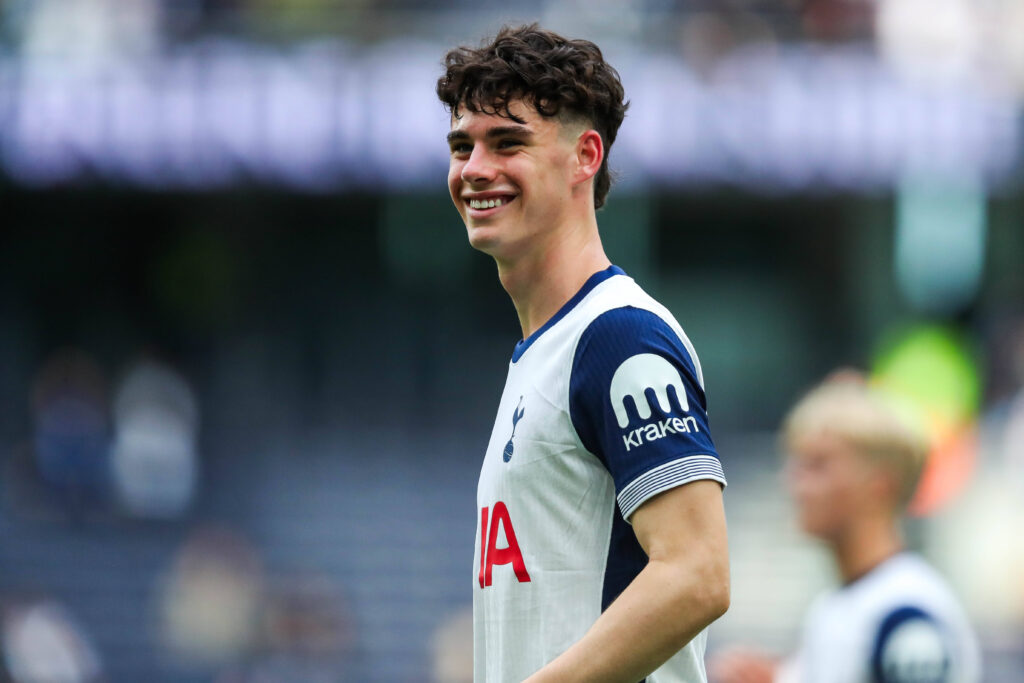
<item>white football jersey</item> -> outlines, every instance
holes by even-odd
[[[980,679],[980,659],[974,633],[958,602],[940,575],[919,556],[905,552],[892,557],[853,583],[823,594],[812,605],[805,623],[799,652],[784,663],[776,677],[777,683],[977,683]]]
[[[601,613],[648,562],[627,520],[650,496],[702,478],[726,483],[709,431],[701,369],[694,349],[674,318],[615,265],[598,273],[544,326],[516,346],[479,479],[474,597],[474,655],[476,683],[519,683],[581,639]],[[706,637],[703,632],[647,679],[651,683],[701,683],[706,681],[703,658]]]

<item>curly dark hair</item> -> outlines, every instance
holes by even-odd
[[[448,111],[457,117],[460,106],[474,112],[499,115],[523,123],[508,108],[512,101],[521,99],[533,106],[542,117],[583,118],[600,134],[606,154],[594,182],[594,208],[602,207],[612,182],[607,159],[628,106],[618,72],[605,61],[598,46],[587,40],[571,40],[532,24],[518,27],[503,27],[492,41],[477,48],[462,46],[448,52],[443,61],[445,72],[437,82],[436,92]]]

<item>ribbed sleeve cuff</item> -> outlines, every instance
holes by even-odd
[[[709,455],[690,455],[661,465],[646,472],[629,483],[617,496],[623,518],[628,521],[635,510],[648,499],[666,490],[695,481],[705,479],[715,480],[725,486],[727,482],[719,459]]]

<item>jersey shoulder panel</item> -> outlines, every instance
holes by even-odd
[[[922,558],[911,552],[903,552],[889,560],[869,575],[864,582],[865,604],[870,604],[880,617],[906,605],[915,605],[941,621],[963,615],[957,599],[943,577]]]
[[[699,479],[712,479],[726,483],[710,431],[703,381],[695,352],[673,319],[653,310],[655,302],[636,287],[631,296],[610,297],[617,306],[601,308],[581,331],[573,355],[569,381],[570,418],[583,446],[601,460],[614,478],[621,511],[626,519],[647,499],[664,490]]]
[[[699,359],[692,343],[674,316],[666,307],[651,296],[627,275],[622,274],[604,281],[589,294],[572,313],[577,319],[576,324],[577,332],[581,333],[597,318],[606,312],[625,307],[630,307],[651,312],[665,323],[674,333],[690,358],[698,384],[703,388],[704,384],[703,372]]]
[[[883,618],[876,634],[872,652],[871,669],[875,683],[949,683],[951,679],[952,649],[947,631],[932,614],[915,605],[906,605],[892,610]]]
[[[872,630],[871,669],[876,680],[882,683],[901,683],[922,681],[926,683],[948,683],[977,680],[979,669],[977,646],[973,630],[956,597],[941,574],[922,558],[913,553],[905,552],[892,558],[870,575],[863,589],[863,600]]]

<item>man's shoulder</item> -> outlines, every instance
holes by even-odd
[[[910,553],[901,553],[849,584],[824,590],[816,596],[808,610],[808,615],[828,620],[840,616],[867,624],[871,624],[894,609],[911,603],[923,609],[934,603],[946,603],[952,599],[952,593],[938,572],[921,558]]]
[[[911,598],[923,608],[930,606],[934,610],[945,610],[957,605],[957,601],[947,581],[933,566],[916,553],[904,552],[892,558],[875,572],[867,586],[874,594],[874,601],[880,603],[880,607],[884,607],[891,603]]]
[[[635,308],[649,311],[657,316],[675,323],[675,319],[666,307],[645,291],[637,282],[627,275],[620,274],[605,281],[590,294],[580,308],[581,317],[589,322],[601,316],[606,313],[625,308]]]
[[[840,620],[851,628],[863,629],[874,635],[908,619],[924,619],[949,626],[966,623],[961,607],[953,591],[940,573],[921,557],[911,553],[900,553],[853,584],[833,591],[817,603],[820,608],[817,612],[818,618]]]
[[[976,666],[972,631],[953,593],[939,572],[918,555],[905,552],[891,558],[854,583],[819,594],[808,611],[804,627],[804,646],[817,651],[819,661],[829,661],[829,666],[870,672],[871,679],[883,683],[907,683],[911,681],[975,681]],[[844,636],[836,640],[837,632]]]
[[[922,558],[910,553],[904,553],[891,562],[875,589],[878,594],[872,614],[873,637],[872,667],[875,678],[884,683],[898,683],[921,680],[921,672],[929,672],[928,680],[971,680],[973,639],[972,630],[952,589],[938,571]]]
[[[578,324],[578,334],[574,357],[574,365],[578,365],[586,356],[591,360],[616,359],[620,362],[635,355],[651,353],[662,357],[685,368],[703,387],[703,377],[695,349],[679,323],[669,310],[628,277],[621,277],[608,280],[606,288],[594,292],[595,296],[587,302]]]

